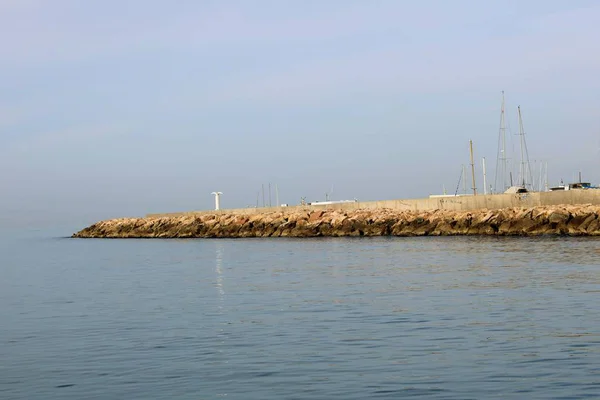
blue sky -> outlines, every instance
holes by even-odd
[[[505,90],[509,123],[516,134],[516,106],[521,104],[531,160],[547,160],[551,184],[582,171],[585,179],[600,183],[600,25],[600,4],[596,1],[474,1],[331,0],[311,1],[134,1],[2,0],[0,12],[0,222],[18,219],[70,219],[79,221],[156,212],[212,208],[212,191],[223,191],[222,207],[243,207],[255,203],[262,184],[278,184],[282,202],[296,204],[303,195],[309,200],[322,200],[333,184],[333,198],[369,200],[425,196],[455,189],[462,165],[469,163],[468,140],[473,139],[480,182],[480,157],[487,157],[488,176],[493,176],[496,158],[501,90]]]

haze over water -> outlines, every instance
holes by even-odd
[[[207,240],[78,240],[48,236],[46,232],[29,231],[0,240],[0,399],[148,399],[152,398],[307,399],[423,398],[440,399],[565,399],[596,398],[600,390],[600,333],[598,240],[566,238],[411,238]]]

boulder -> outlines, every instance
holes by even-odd
[[[335,210],[300,211],[256,213],[244,215],[223,213],[207,214],[187,214],[173,217],[123,218],[97,222],[76,233],[73,237],[124,238],[157,237],[162,238],[221,237],[271,237],[360,236],[489,235],[600,235],[600,207],[589,205],[571,206],[522,207],[496,210],[454,211],[448,210],[420,211],[404,211],[385,209],[353,210],[349,211]]]

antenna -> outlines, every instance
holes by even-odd
[[[330,191],[325,193],[325,197],[326,201],[328,201],[332,199],[333,189],[333,185],[332,183],[331,189]]]
[[[279,207],[280,206],[279,197],[278,185],[276,183],[275,185],[275,189],[276,203],[276,207]]]

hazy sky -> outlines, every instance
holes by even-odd
[[[320,201],[333,184],[333,198],[366,200],[418,197],[456,188],[462,165],[469,163],[468,140],[474,140],[478,179],[481,187],[481,157],[486,157],[490,181],[496,162],[501,91],[505,90],[510,126],[516,134],[516,106],[521,105],[531,160],[548,160],[550,181],[569,180],[581,169],[586,180],[600,182],[600,2],[592,0],[414,1],[392,0],[153,1],[1,0],[0,9],[0,222],[23,218],[68,218],[82,220],[157,212],[212,208],[212,191],[223,191],[222,207],[243,207],[255,203],[262,184],[278,184],[282,203],[298,204],[301,196]]]

